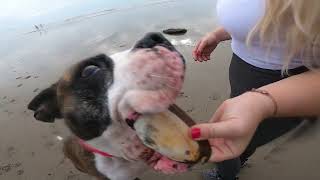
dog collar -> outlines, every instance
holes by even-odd
[[[100,150],[88,144],[83,140],[82,139],[78,139],[79,144],[86,150],[92,153],[102,155],[102,156],[110,158],[113,157],[112,155],[106,152]]]

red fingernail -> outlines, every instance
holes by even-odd
[[[193,128],[191,131],[191,135],[192,139],[196,139],[200,137],[201,135],[201,130],[198,128]]]

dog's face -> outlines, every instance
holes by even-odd
[[[116,54],[110,57],[101,54],[81,61],[67,70],[57,83],[44,90],[31,101],[28,108],[34,111],[34,117],[38,120],[46,122],[53,122],[58,118],[63,118],[70,129],[75,135],[93,145],[115,156],[122,157],[128,160],[149,159],[141,156],[146,156],[148,149],[142,145],[135,132],[132,126],[132,121],[136,119],[139,114],[156,113],[166,110],[174,101],[182,87],[184,76],[185,67],[183,58],[170,43],[160,33],[149,33],[137,43],[132,49],[122,53]]]
[[[104,55],[99,55],[94,57],[83,60],[66,71],[62,78],[59,81],[43,91],[37,96],[32,101],[29,105],[29,109],[35,110],[34,117],[38,120],[48,122],[54,122],[56,118],[64,118],[67,125],[75,135],[86,140],[100,136],[107,127],[107,126],[111,124],[111,119],[108,107],[108,89],[111,85],[113,81],[113,75],[114,65],[112,59]]]

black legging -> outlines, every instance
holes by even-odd
[[[265,144],[271,141],[280,136],[299,125],[302,121],[302,118],[296,117],[291,118],[271,118],[267,119],[260,124],[251,141],[243,154],[238,158],[237,158],[219,163],[217,163],[218,172],[223,178],[223,180],[234,180],[239,172],[241,164],[255,152],[256,148]],[[280,80],[286,78],[281,75],[281,71],[277,70],[270,70],[258,68],[249,64],[244,61],[239,57],[237,55],[233,54],[232,60],[229,69],[229,77],[231,88],[231,93],[230,97],[234,97],[240,95],[249,90],[253,88],[257,88]],[[302,73],[307,71],[308,69],[304,67],[298,67],[300,68],[293,69],[289,71],[289,75],[294,75]]]

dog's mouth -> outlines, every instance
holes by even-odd
[[[188,137],[188,127],[194,124],[190,117],[185,114],[178,106],[174,105],[169,108],[168,111],[150,115],[150,114],[145,115],[134,112],[126,119],[128,126],[135,130],[142,143],[146,148],[140,156],[141,159],[156,170],[168,174],[180,173],[187,171],[190,167],[198,162],[206,162],[211,154],[211,150],[207,141],[197,142]]]
[[[145,162],[155,170],[167,174],[172,174],[185,172],[189,170],[190,167],[191,169],[192,164],[191,164],[180,162],[175,161],[151,149],[148,149],[148,151],[150,151],[145,153],[145,157],[142,157]]]
[[[148,147],[144,144],[145,149],[139,158],[142,160],[155,170],[166,174],[170,174],[186,172],[191,166],[191,164],[180,162],[173,160]],[[136,112],[133,112],[127,119],[126,117],[126,122],[129,127],[136,131],[135,124],[139,119],[142,115]]]
[[[141,115],[141,114],[137,112],[134,112],[130,114],[129,115],[125,120],[127,124],[131,129],[135,130],[134,125],[135,123]]]

